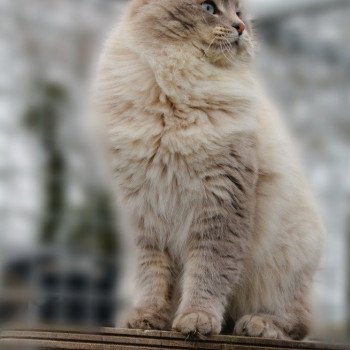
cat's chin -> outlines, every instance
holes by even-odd
[[[246,56],[244,53],[240,53],[238,48],[236,44],[229,48],[226,48],[226,50],[220,48],[214,52],[210,54],[206,54],[207,60],[208,58],[209,63],[216,65],[216,66],[228,68],[247,63]]]
[[[211,64],[221,67],[227,67],[245,64],[249,62],[251,57],[249,53],[249,49],[243,41],[239,40],[235,40],[224,45],[214,44],[210,47],[210,50],[207,50],[207,47],[203,47],[195,46],[198,51],[199,56],[207,60]]]

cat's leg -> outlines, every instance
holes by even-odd
[[[245,336],[267,338],[273,339],[294,340],[303,340],[309,331],[309,325],[306,320],[302,319],[295,323],[293,323],[287,318],[266,314],[261,314],[257,314],[247,315],[241,318],[237,323],[235,327],[234,334],[240,336]]]
[[[139,329],[156,329],[163,330],[168,326],[171,315],[171,303],[173,283],[174,279],[172,275],[171,260],[167,252],[160,249],[154,241],[144,236],[138,239],[138,257],[137,280],[137,290],[138,296],[136,306],[128,315],[126,325],[128,328]]]
[[[206,233],[198,233],[193,239],[190,245],[188,258],[186,262],[183,280],[182,302],[179,307],[176,318],[173,324],[173,329],[185,334],[216,334],[220,333],[228,297],[232,291],[233,286],[237,283],[240,277],[244,257],[246,249],[246,240],[228,227],[220,229],[216,236],[212,234],[213,227],[213,223]],[[217,223],[220,227],[222,218],[217,217]]]
[[[245,258],[249,251],[254,210],[254,198],[255,175],[248,167],[236,167],[230,175],[217,176],[210,179],[210,186],[206,196],[210,201],[204,204],[193,227],[187,250],[188,250],[183,277],[182,294],[182,299],[173,324],[173,329],[184,334],[216,334],[220,333],[228,300],[240,279]]]
[[[268,338],[272,339],[293,340],[301,340],[305,338],[310,331],[311,317],[310,307],[306,301],[302,299],[302,302],[295,302],[292,307],[280,313],[275,314],[259,313],[243,316],[236,324],[234,330],[234,334],[240,336],[246,336]]]

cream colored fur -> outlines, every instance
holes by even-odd
[[[231,319],[236,323],[235,333],[241,335],[301,339],[308,333],[310,320],[309,293],[322,251],[324,232],[318,213],[294,152],[295,148],[280,119],[266,101],[255,80],[256,76],[248,57],[226,53],[215,60],[214,53],[206,55],[196,46],[176,40],[154,39],[151,34],[140,35],[135,11],[148,11],[148,1],[132,1],[132,3],[106,45],[101,61],[97,92],[101,116],[107,126],[115,184],[119,204],[128,215],[129,228],[127,233],[134,236],[140,266],[138,276],[139,287],[134,311],[128,322],[129,327],[166,329],[171,326],[184,333],[216,334],[220,332],[226,320]],[[235,239],[226,244],[216,246],[217,240],[227,239],[221,227],[213,236],[210,229],[217,230],[217,222],[206,223],[205,216],[214,217],[214,211],[231,228],[236,226]],[[233,219],[235,211],[228,204],[227,193],[236,198],[242,213]],[[227,253],[215,255],[217,250],[226,249],[232,254]],[[228,266],[232,267],[226,275],[218,275]],[[155,23],[145,23],[145,33]],[[222,176],[227,166],[233,174]],[[229,160],[227,150],[231,150],[232,166]],[[233,179],[235,186],[226,178]]]

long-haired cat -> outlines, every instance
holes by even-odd
[[[106,46],[100,64],[97,93],[101,116],[107,126],[111,150],[115,184],[119,202],[128,215],[129,233],[133,235],[138,258],[137,289],[138,295],[127,322],[128,327],[143,329],[171,329],[187,334],[219,334],[230,319],[235,322],[233,334],[284,339],[302,339],[308,334],[310,323],[310,291],[314,274],[319,264],[324,234],[318,213],[293,151],[293,146],[283,125],[262,96],[252,66],[254,47],[252,30],[241,2],[237,0],[132,0]]]

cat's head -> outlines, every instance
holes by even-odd
[[[184,49],[192,47],[200,54],[212,63],[226,65],[249,61],[254,50],[252,29],[242,4],[242,0],[133,0],[129,9],[128,19],[130,31],[135,43],[144,49],[148,47],[159,48],[172,46]]]

